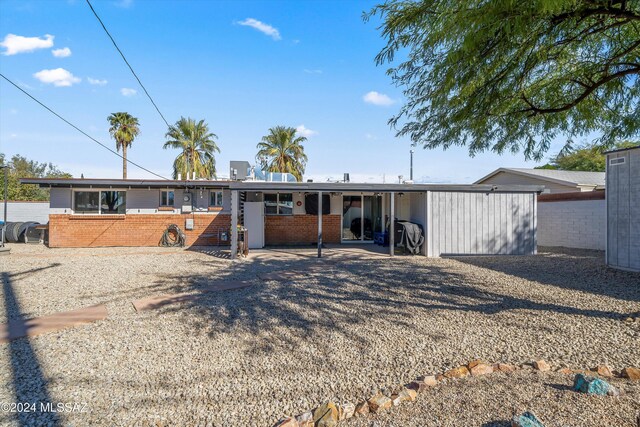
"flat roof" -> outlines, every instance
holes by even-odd
[[[320,191],[335,192],[413,192],[439,191],[474,192],[508,192],[539,193],[544,190],[544,186],[540,185],[492,185],[488,184],[480,185],[472,184],[468,185],[450,184],[390,184],[368,183],[316,182],[298,183],[280,182],[236,181],[229,184],[230,190],[249,191],[267,191],[316,192]]]
[[[173,188],[181,188],[186,186],[190,188],[227,188],[240,191],[259,191],[316,192],[320,191],[333,192],[418,192],[435,191],[474,192],[498,192],[541,193],[545,187],[541,185],[503,185],[481,184],[394,184],[338,182],[287,182],[208,180],[159,180],[123,179],[88,179],[66,178],[21,178],[20,182],[24,184],[34,184],[46,188]]]
[[[107,188],[112,187],[123,188],[181,188],[186,186],[190,188],[228,188],[230,181],[226,180],[187,180],[170,180],[148,179],[109,179],[65,178],[21,178],[20,182],[24,184],[34,184],[44,188],[54,187],[65,188]]]

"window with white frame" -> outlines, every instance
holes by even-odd
[[[74,213],[79,214],[126,214],[126,191],[121,191],[106,190],[104,191],[74,191]]]
[[[223,191],[221,190],[212,189],[211,191],[210,189],[210,195],[209,206],[212,207],[222,207],[223,205]]]
[[[160,200],[160,206],[163,207],[173,207],[174,205],[174,191],[172,190],[163,190],[161,191]]]
[[[264,195],[265,215],[293,215],[293,200],[292,193],[280,193],[270,194],[268,193]]]

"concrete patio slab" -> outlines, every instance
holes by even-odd
[[[137,312],[157,309],[168,305],[186,302],[193,301],[200,297],[198,293],[180,293],[176,294],[167,294],[144,298],[133,301],[132,304]],[[205,288],[199,289],[200,293],[206,293],[219,292],[227,290],[239,289],[251,286],[254,284],[250,282],[234,281],[210,285]]]
[[[74,310],[25,320],[10,321],[9,323],[0,324],[0,342],[6,342],[27,336],[35,336],[43,333],[56,331],[100,320],[104,320],[108,315],[106,305],[100,304]]]

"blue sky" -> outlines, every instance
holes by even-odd
[[[396,137],[386,122],[402,105],[402,95],[385,73],[386,67],[376,67],[374,57],[383,46],[375,20],[364,24],[361,14],[377,2],[363,1],[204,1],[96,0],[92,3],[170,124],[183,116],[206,120],[219,139],[220,153],[217,157],[219,175],[228,174],[229,160],[247,160],[254,163],[255,146],[270,127],[277,125],[302,126],[309,139],[305,146],[309,159],[306,177],[320,180],[341,178],[343,172],[349,172],[353,180],[377,182],[394,182],[401,173],[408,180],[410,142]],[[0,41],[0,70],[26,90],[103,143],[115,146],[108,134],[107,116],[114,111],[126,111],[140,118],[141,133],[129,153],[129,158],[164,176],[169,176],[176,152],[162,149],[166,127],[107,37],[84,0],[58,1],[0,1]],[[121,160],[60,121],[3,80],[0,84],[0,151],[9,156],[17,153],[39,161],[51,162],[79,177],[121,177]],[[489,152],[470,159],[465,148],[430,150],[415,147],[414,178],[427,182],[470,183],[500,166],[533,167],[537,163],[525,162],[523,154],[499,156]],[[150,177],[147,173],[130,165],[129,177]],[[37,39],[5,38],[10,34]]]

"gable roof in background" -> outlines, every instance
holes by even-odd
[[[473,183],[480,184],[492,177],[502,172],[514,174],[556,183],[571,186],[583,186],[604,187],[605,183],[605,172],[599,172],[569,171],[560,170],[540,169],[518,168],[500,168]]]

